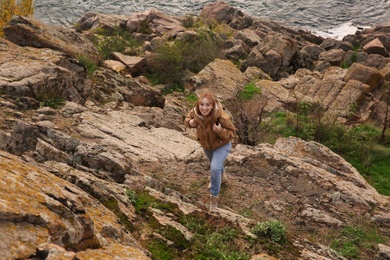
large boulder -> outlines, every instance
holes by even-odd
[[[282,66],[286,67],[291,61],[293,57],[296,53],[298,49],[297,46],[297,41],[285,35],[280,34],[276,33],[270,33],[259,43],[258,47],[261,52],[266,55],[271,50],[275,51],[277,53],[282,57],[281,64]]]
[[[384,47],[387,51],[390,50],[390,40],[388,36],[388,35],[390,31],[390,23],[386,22],[384,22],[379,24],[372,28],[369,28],[365,29],[358,33],[356,33],[355,38],[359,39],[361,42],[361,46],[364,46],[370,42],[376,39],[380,40]]]
[[[226,59],[233,60],[238,60],[246,58],[251,50],[242,40],[237,40],[235,39],[231,41],[225,41],[225,45],[226,47],[223,51],[223,55]]]
[[[202,70],[198,74],[194,76],[189,80],[189,84],[190,84],[195,93],[199,95],[206,92],[210,92],[215,94],[219,98],[226,100],[233,99],[239,90],[241,90],[247,82],[245,75],[230,61],[226,60],[217,59],[210,63]]]
[[[370,86],[359,81],[353,80],[349,80],[343,87],[337,96],[328,109],[332,114],[340,116],[347,117],[351,114],[355,112],[356,108],[355,107],[360,104],[365,96],[370,90]]]
[[[333,66],[341,66],[341,65],[345,51],[341,49],[330,49],[332,50],[321,52],[319,55],[319,60],[323,60],[328,62]]]
[[[86,70],[73,59],[63,53],[49,49],[43,48],[21,47],[10,42],[0,37],[0,87],[2,95],[8,95],[16,98],[12,101],[20,108],[38,107],[40,102],[46,103],[64,100],[72,101],[83,105],[90,93],[90,86],[86,80]],[[16,104],[14,100],[19,100]]]
[[[192,152],[200,145],[195,141],[190,141],[186,138],[178,131],[165,128],[157,128],[146,125],[146,122],[130,110],[119,111],[111,110],[104,114],[89,112],[85,112],[77,116],[82,120],[75,128],[78,135],[95,141],[86,146],[80,147],[75,154],[83,154],[83,158],[89,158],[88,160],[95,165],[99,165],[99,156],[102,157],[109,156],[111,162],[118,162],[111,165],[128,165],[133,161],[142,161],[146,162],[150,161],[169,160],[175,159],[182,160]],[[98,157],[90,155],[93,150]],[[102,153],[97,150],[101,149]],[[126,174],[125,168],[123,168]]]
[[[354,63],[348,70],[348,71],[344,78],[344,81],[355,80],[359,81],[370,86],[369,92],[370,91],[372,91],[376,89],[383,83],[384,79],[384,77],[382,73],[378,70],[374,68],[363,65],[362,64]]]
[[[246,60],[242,62],[241,69],[246,71],[246,68],[253,66],[259,67],[261,69],[265,72],[269,73],[272,78],[278,78],[280,77],[279,73],[286,70],[292,61],[298,50],[297,43],[294,39],[282,34],[276,33],[270,33],[264,37],[260,43],[252,49]]]
[[[204,7],[201,12],[199,16],[207,22],[213,23],[214,22],[227,24],[233,28],[237,30],[241,30],[247,28],[253,24],[253,18],[239,10],[231,6],[227,3],[222,1],[217,1]]]
[[[386,81],[390,81],[390,63],[388,63],[381,71],[381,72],[384,76],[384,78]]]
[[[129,102],[136,106],[141,106],[158,107],[163,108],[164,106],[165,99],[160,90],[131,77],[125,77],[112,70],[103,68],[100,68],[95,71],[93,76],[94,80],[92,85],[91,98],[100,103],[116,101],[120,102],[124,101]]]
[[[369,54],[379,54],[386,57],[390,55],[389,54],[387,50],[380,40],[377,38],[374,39],[363,46],[363,50]]]
[[[297,52],[297,56],[296,61],[298,65],[300,68],[304,68],[313,69],[314,63],[314,62],[318,60],[321,53],[325,51],[325,49],[317,45],[311,44],[304,47],[300,50]]]
[[[1,196],[0,220],[0,255],[2,259],[26,259],[43,249],[45,243],[52,243],[64,248],[75,251],[87,251],[102,247],[109,247],[119,243],[118,248],[133,253],[143,259],[149,259],[131,235],[119,222],[117,216],[91,196],[72,184],[51,174],[47,171],[32,164],[27,163],[10,154],[0,151],[0,178],[3,186],[0,192]]]
[[[229,172],[241,181],[235,184],[242,189],[242,183],[253,181],[253,186],[246,185],[247,196],[240,196],[239,203],[245,203],[255,200],[261,201],[262,206],[259,205],[253,209],[264,216],[281,218],[305,229],[309,226],[331,227],[335,228],[350,224],[349,219],[352,215],[359,219],[365,215],[369,221],[377,224],[385,236],[389,233],[389,216],[387,209],[388,197],[381,195],[348,163],[341,157],[331,151],[326,147],[315,142],[307,142],[295,137],[279,138],[274,145],[266,144],[261,144],[255,147],[237,145],[228,158]],[[296,205],[300,205],[292,211],[287,210],[291,204]],[[226,196],[239,196],[230,190],[228,190]],[[245,162],[245,170],[234,165]],[[262,192],[257,192],[260,187]],[[275,195],[280,193],[284,196]]]
[[[160,11],[151,9],[143,12],[135,13],[128,15],[110,15],[99,13],[89,12],[85,13],[83,17],[80,18],[77,24],[77,31],[86,31],[98,28],[103,28],[110,31],[116,27],[119,27],[128,30],[131,34],[139,39],[144,38],[142,41],[149,37],[146,35],[152,35],[152,37],[161,36],[169,32],[175,32],[173,36],[180,32],[185,31],[185,28],[182,23],[178,18],[168,15]]]
[[[248,29],[244,29],[236,32],[234,36],[235,39],[242,40],[248,47],[252,48],[257,45],[261,42],[261,38],[254,30]]]
[[[114,30],[115,27],[124,25],[126,20],[127,20],[128,16],[111,14],[103,14],[91,12],[87,12],[77,21],[76,30],[79,32],[81,32],[98,28],[102,28],[106,30],[110,31]]]
[[[111,55],[113,59],[122,63],[126,66],[126,70],[125,71],[133,76],[137,76],[141,75],[141,73],[145,71],[145,64],[146,62],[144,57],[126,55],[119,52],[112,52]]]
[[[173,30],[179,31],[184,29],[181,22],[176,18],[172,16],[166,14],[157,10],[152,9],[141,13],[137,13],[129,17],[125,23],[125,27],[131,32],[138,32],[152,34],[156,34],[157,36],[161,36],[170,31]]]
[[[98,61],[98,53],[97,49],[89,39],[82,34],[75,31],[74,29],[61,26],[50,25],[41,23],[36,20],[30,18],[18,16],[13,16],[8,26],[4,27],[4,32],[5,38],[21,46],[28,46],[38,48],[48,48],[68,54],[74,58],[78,58],[79,56],[83,56],[87,57],[93,61]]]
[[[288,98],[283,102],[283,98],[279,98],[282,103],[285,103],[285,107],[292,107],[288,103],[292,101],[291,97],[296,96],[298,92],[307,102],[314,102],[322,106],[322,108],[334,117],[347,117],[353,113],[360,111],[361,115],[355,115],[365,120],[370,118],[362,114],[368,113],[360,110],[359,107],[363,107],[370,111],[375,109],[370,98],[373,92],[380,87],[384,80],[384,75],[377,69],[372,67],[368,67],[362,64],[355,63],[348,69],[344,69],[338,66],[329,66],[321,73],[304,69],[297,70],[296,73],[278,82],[279,84],[288,89]],[[282,94],[274,94],[282,97]],[[298,98],[297,102],[302,101]],[[281,91],[278,93],[285,93]]]

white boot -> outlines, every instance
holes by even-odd
[[[218,201],[219,197],[217,196],[210,195],[210,207],[209,212],[213,212],[217,210],[218,205]]]
[[[221,184],[226,184],[228,181],[227,175],[226,172],[222,174],[222,177]]]

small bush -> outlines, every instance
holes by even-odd
[[[164,95],[165,95],[176,92],[183,92],[184,90],[183,86],[182,85],[178,85],[174,84],[176,85],[169,85],[165,87],[161,90],[161,94]]]
[[[175,259],[175,253],[173,249],[166,244],[166,242],[159,239],[156,239],[152,241],[147,245],[147,249],[152,253],[153,257],[153,259],[160,260],[171,260]]]
[[[262,121],[260,126],[261,132],[260,134],[262,138],[259,140],[262,142],[274,143],[279,137],[285,137],[294,136],[295,133],[293,128],[289,127],[288,127],[290,119],[289,120],[290,115],[286,112],[277,112],[275,113],[268,113],[264,116],[268,119]]]
[[[377,143],[379,139],[380,135],[380,129],[373,126],[367,125],[359,125],[348,129],[342,139],[344,143],[341,151],[335,151],[354,161],[359,162],[358,168],[362,174],[368,174],[374,160],[373,153],[374,147],[377,147]]]
[[[214,28],[214,32],[218,35],[223,39],[225,40],[228,39],[234,35],[235,30],[228,25],[226,24],[219,24]]]
[[[92,75],[97,68],[98,70],[98,66],[97,62],[85,55],[78,55],[77,58],[78,61],[86,68],[88,75]]]
[[[133,190],[129,189],[125,189],[125,192],[130,202],[134,205],[137,201],[137,193]]]
[[[138,53],[140,45],[136,39],[132,37],[130,33],[124,29],[117,26],[112,30],[100,28],[94,31],[92,37],[92,41],[97,48],[100,55],[102,59],[106,59],[114,52],[120,52],[125,54],[129,54],[129,55]]]
[[[340,240],[336,240],[332,242],[331,247],[333,249],[339,252],[340,254],[348,259],[358,259],[359,255],[359,250],[355,244],[349,241],[345,242],[344,242]]]
[[[261,129],[260,128],[263,117],[264,109],[268,102],[268,98],[262,95],[261,94],[261,89],[256,86],[252,81],[245,86],[242,91],[238,91],[234,99],[229,101],[226,106],[232,115],[234,119],[234,123],[237,129],[237,134],[239,138],[241,143],[248,145],[257,145],[261,137],[260,133]]]
[[[190,14],[189,14],[187,15],[186,15],[182,21],[182,25],[186,28],[188,29],[193,27],[195,26],[196,18],[194,15]]]
[[[192,93],[190,94],[186,97],[186,99],[187,103],[191,106],[195,106],[193,105],[197,102],[198,98],[196,94]]]
[[[251,82],[244,86],[244,88],[239,93],[240,98],[244,101],[248,101],[253,98],[254,95],[261,95],[261,89],[257,87],[256,87],[255,83]]]
[[[284,132],[288,132],[292,135],[300,138],[306,141],[315,141],[323,143],[333,138],[334,131],[340,130],[339,126],[343,126],[337,121],[337,117],[329,114],[323,107],[321,103],[313,103],[302,101],[295,106],[290,108],[290,112],[287,113],[286,124],[286,128],[290,130]]]
[[[55,109],[56,109],[64,105],[65,102],[65,98],[58,96],[46,94],[43,94],[39,95],[37,99],[38,99],[41,108],[42,107],[49,107]]]
[[[249,259],[249,255],[246,253],[241,251],[234,245],[233,241],[238,238],[238,233],[235,229],[231,228],[221,228],[223,229],[207,234],[205,236],[197,234],[194,239],[194,245],[195,253],[193,259],[205,259],[203,260],[212,259]]]
[[[184,75],[186,67],[185,62],[185,54],[187,46],[184,42],[177,42],[173,43],[167,43],[163,45],[156,50],[156,55],[152,58],[151,63],[151,68],[154,80],[158,79],[160,82],[154,82],[156,83],[162,83],[181,84],[182,79]]]
[[[175,85],[182,85],[185,76],[187,72],[197,73],[218,56],[221,49],[221,41],[212,31],[197,30],[197,39],[193,41],[177,40],[173,42],[167,42],[155,50],[155,55],[150,59],[151,71],[154,79],[158,79],[162,81],[156,83],[163,83]]]
[[[273,220],[273,221],[260,222],[255,225],[251,230],[251,232],[257,235],[265,236],[272,240],[272,241],[280,243],[280,242],[284,242],[286,239],[286,234],[287,232],[284,226],[281,222],[277,220]]]

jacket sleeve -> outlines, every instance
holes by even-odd
[[[223,128],[222,131],[218,132],[217,134],[223,139],[234,139],[236,135],[236,131],[237,131],[231,120],[227,119],[226,117],[222,117],[220,121],[222,128]]]

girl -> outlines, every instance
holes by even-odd
[[[209,93],[199,95],[198,101],[195,104],[194,108],[189,112],[185,119],[184,124],[188,127],[197,129],[197,134],[198,140],[210,162],[210,183],[209,187],[211,195],[210,198],[210,211],[216,210],[217,206],[218,197],[220,190],[222,177],[224,173],[224,162],[230,152],[233,140],[236,134],[236,129],[229,115],[223,111],[222,104]]]

